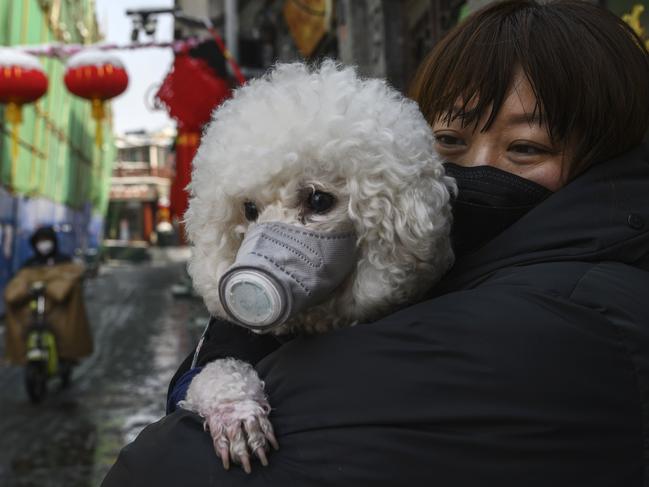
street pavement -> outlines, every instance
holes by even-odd
[[[174,297],[173,291],[185,275],[184,252],[171,250],[156,253],[152,262],[144,264],[123,264],[103,267],[98,277],[87,280],[85,285],[86,303],[94,334],[95,352],[74,370],[70,389],[60,390],[58,380],[51,380],[49,394],[44,403],[36,406],[30,404],[24,389],[22,368],[0,363],[0,487],[98,487],[123,445],[134,439],[143,427],[163,416],[167,385],[176,368],[193,347],[206,320],[206,313],[200,300],[194,297]],[[3,329],[0,327],[0,356],[3,355]]]

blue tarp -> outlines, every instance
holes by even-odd
[[[31,198],[19,195],[14,197],[0,186],[0,293],[4,293],[4,288],[7,282],[20,267],[25,260],[32,256],[32,251],[29,241],[30,237],[36,229],[42,226],[53,226],[57,234],[61,252],[72,256],[76,249],[98,248],[101,237],[103,225],[103,218],[92,214],[90,204],[81,210],[76,210],[43,198]],[[0,298],[0,315],[4,314],[4,300]]]

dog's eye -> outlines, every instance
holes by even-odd
[[[245,218],[249,221],[255,221],[258,217],[258,210],[254,202],[246,201],[244,204],[244,208]]]
[[[308,198],[307,202],[307,206],[316,213],[324,213],[330,209],[335,203],[335,199],[332,194],[316,190],[311,193]]]

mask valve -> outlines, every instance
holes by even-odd
[[[225,276],[222,283],[222,302],[226,311],[239,322],[251,328],[265,329],[275,324],[281,316],[282,312],[287,308],[284,294],[280,286],[274,280],[263,273],[248,269],[238,269]]]

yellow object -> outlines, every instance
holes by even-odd
[[[177,136],[176,143],[179,146],[195,146],[199,144],[200,140],[200,133],[196,132],[182,132]]]
[[[102,126],[103,119],[105,118],[104,102],[100,99],[94,98],[92,100],[92,116],[96,123],[95,140],[95,145],[100,149],[103,143]]]
[[[627,23],[634,31],[645,43],[646,48],[649,49],[649,39],[646,39],[646,31],[641,23],[640,18],[645,9],[644,5],[639,4],[635,4],[632,8],[630,13],[626,14],[622,16],[623,21]]]
[[[8,102],[6,110],[6,115],[7,119],[11,125],[11,140],[12,142],[11,147],[12,169],[12,182],[15,181],[16,169],[15,165],[18,155],[19,128],[22,121],[22,116],[21,105],[13,102]]]
[[[332,0],[287,0],[284,4],[283,13],[290,32],[298,49],[303,56],[308,57],[313,53],[325,34],[329,31],[332,8]]]
[[[55,337],[52,332],[46,330],[44,331],[34,331],[29,334],[27,339],[26,348],[27,351],[43,347],[46,351],[47,355],[47,365],[48,375],[53,376],[58,372],[58,357],[56,341]]]

